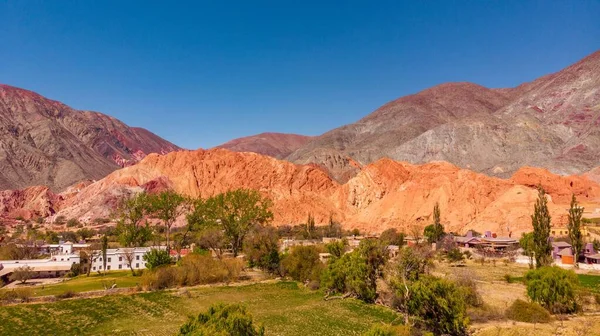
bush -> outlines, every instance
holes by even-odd
[[[319,254],[315,246],[297,246],[292,249],[290,253],[284,255],[282,262],[282,266],[284,275],[288,276],[295,280],[303,282],[314,280],[319,281],[321,273],[324,267],[323,266],[319,259]]]
[[[417,317],[427,329],[438,335],[467,335],[467,329],[469,320],[466,309],[467,307],[462,291],[453,283],[447,280],[429,276],[423,276],[418,280],[409,285],[410,297],[406,305],[408,309],[409,314]]]
[[[167,250],[152,249],[143,255],[143,259],[146,263],[146,267],[150,270],[154,269],[161,266],[171,264],[171,258]]]
[[[7,303],[14,302],[28,302],[30,298],[31,298],[33,294],[33,290],[30,288],[14,288],[16,289],[8,290],[0,292],[0,300]]]
[[[530,270],[525,276],[527,287],[527,294],[532,301],[538,303],[552,313],[572,313],[577,311],[581,308],[577,300],[577,292],[579,288],[579,280],[576,274],[570,270],[564,270],[558,267],[554,266],[552,267],[544,267],[534,270]]]
[[[537,303],[533,302],[526,302],[522,300],[518,299],[506,310],[505,315],[508,319],[521,322],[534,323],[546,323],[551,322],[552,318],[549,312]]]
[[[470,306],[475,307],[479,307],[484,304],[483,300],[481,296],[477,290],[477,286],[475,280],[471,277],[461,277],[456,280],[456,284],[463,296],[466,303]]]
[[[35,275],[33,268],[27,265],[16,268],[8,278],[12,281],[19,281],[22,283],[24,283]]]
[[[509,283],[509,284],[514,282],[514,281],[513,277],[509,274],[505,274],[503,277],[506,282]]]
[[[493,321],[504,320],[505,316],[504,312],[497,308],[486,304],[481,305],[481,306],[469,309],[468,314],[471,322],[482,323]]]
[[[67,227],[71,228],[72,227],[78,226],[80,223],[76,218],[72,218],[67,221]]]
[[[411,336],[410,328],[406,326],[395,326],[376,324],[371,327],[367,332],[363,333],[363,336]]]
[[[219,335],[260,336],[264,336],[265,332],[262,326],[255,327],[251,314],[250,316],[245,307],[237,304],[223,305],[225,304],[218,304],[210,307],[207,312],[201,313],[195,317],[191,317],[185,324],[181,326],[178,335]]]
[[[191,254],[181,259],[178,266],[163,266],[150,271],[145,272],[141,278],[142,287],[147,290],[159,290],[179,286],[189,286],[222,282],[229,282],[238,278],[242,268],[242,262],[237,259],[215,259],[209,256]]]
[[[58,299],[63,299],[72,298],[76,296],[76,293],[73,291],[71,289],[60,294],[55,295],[55,298]]]
[[[60,225],[65,224],[66,220],[66,217],[62,215],[60,215],[55,218],[54,223]]]

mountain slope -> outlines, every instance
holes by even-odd
[[[357,122],[325,133],[290,155],[287,159],[297,163],[316,163],[328,167],[330,162],[353,159],[364,165],[383,157],[415,163],[423,163],[435,160],[445,160],[462,167],[489,174],[508,177],[523,165],[549,168],[552,172],[563,174],[581,173],[597,166],[600,152],[600,50],[561,71],[511,89],[491,89],[468,83],[448,83],[390,102]],[[337,165],[331,175],[343,182],[358,171],[349,165]]]
[[[539,168],[522,168],[510,179],[500,179],[457,167],[447,162],[435,162],[419,165],[382,159],[363,167],[359,173],[344,184],[339,184],[319,168],[308,165],[299,165],[253,153],[237,153],[222,149],[181,151],[161,155],[151,154],[135,165],[118,170],[99,181],[55,195],[43,187],[11,192],[0,193],[0,204],[5,204],[4,211],[0,206],[0,215],[19,214],[24,217],[39,215],[60,215],[89,222],[95,218],[109,216],[123,197],[145,190],[151,191],[169,188],[188,196],[205,198],[228,190],[243,188],[255,189],[273,200],[274,224],[278,225],[303,223],[309,213],[313,214],[318,224],[326,224],[331,215],[347,229],[358,228],[367,232],[380,232],[391,226],[409,232],[414,225],[422,228],[431,221],[432,210],[436,202],[440,204],[443,223],[449,231],[463,232],[468,229],[491,230],[503,235],[531,230],[531,215],[537,196],[536,186],[541,185],[550,194],[549,205],[554,225],[563,225],[572,192],[583,205],[590,208],[598,207],[600,200],[600,185],[582,176],[558,176]]]
[[[133,128],[112,117],[96,112],[75,110],[59,102],[45,98],[33,92],[5,85],[0,85],[0,189],[15,189],[35,185],[46,185],[55,190],[61,190],[74,183],[86,179],[99,179],[120,167],[138,161],[146,155],[153,152],[164,153],[179,150],[177,146],[141,128]]]
[[[286,157],[310,141],[311,137],[302,135],[279,133],[262,133],[256,135],[239,138],[230,141],[216,147],[217,148],[223,148],[238,152],[252,152],[270,156],[281,159]]]

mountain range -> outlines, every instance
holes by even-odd
[[[130,127],[110,116],[96,112],[75,110],[60,102],[48,99],[34,92],[5,85],[0,85],[0,189],[13,189],[36,185],[45,185],[56,191],[60,191],[77,182],[88,179],[101,179],[113,171],[124,166],[135,163],[150,153],[167,153],[179,149],[177,146],[142,128]]]
[[[25,218],[62,215],[87,221],[108,216],[123,197],[145,190],[149,192],[171,189],[191,197],[205,197],[236,188],[257,189],[274,201],[275,224],[300,224],[310,212],[318,223],[326,223],[331,215],[346,227],[375,232],[394,227],[406,230],[429,223],[434,203],[440,203],[443,221],[448,230],[462,232],[468,229],[491,230],[505,235],[530,230],[530,217],[537,194],[536,186],[541,186],[548,192],[553,224],[564,225],[570,197],[573,193],[587,209],[600,209],[600,174],[598,160],[600,153],[600,51],[558,72],[510,89],[491,89],[471,83],[447,83],[392,101],[355,123],[338,128],[314,138],[290,134],[268,133],[237,139],[210,150],[185,151],[147,131],[129,127],[115,119],[95,112],[78,111],[29,91],[0,86],[0,169],[0,185],[13,189],[0,192],[0,216]]]

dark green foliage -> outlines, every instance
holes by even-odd
[[[66,220],[66,217],[62,215],[57,216],[54,220],[54,223],[60,225],[65,224]]]
[[[575,266],[578,267],[578,258],[583,248],[583,237],[581,229],[582,227],[582,217],[584,210],[577,202],[575,195],[573,194],[570,206],[568,220],[568,235],[571,241],[573,251]]]
[[[531,300],[538,303],[552,313],[570,313],[578,311],[581,308],[577,301],[577,293],[579,286],[579,280],[576,274],[570,270],[564,270],[558,267],[555,266],[551,267],[542,267],[535,270],[531,270],[524,276],[527,284],[527,294]]]
[[[314,280],[319,280],[322,272],[323,266],[319,259],[319,253],[315,246],[297,246],[292,248],[290,252],[284,255],[282,262],[283,273],[295,280],[303,282]]]
[[[83,240],[86,240],[94,236],[95,235],[95,231],[87,228],[84,228],[80,229],[76,232],[79,237]]]
[[[27,265],[14,269],[13,273],[8,278],[12,281],[19,281],[22,283],[24,283],[35,275],[34,269],[31,267]]]
[[[506,310],[505,314],[506,318],[515,321],[530,323],[546,323],[551,322],[552,318],[549,312],[537,303],[533,302],[526,302],[522,300],[518,299]]]
[[[146,267],[151,270],[161,266],[171,264],[171,258],[168,251],[156,249],[152,249],[145,254],[144,253],[143,259],[146,263]]]
[[[467,335],[467,329],[469,321],[467,314],[467,305],[462,294],[464,293],[453,283],[447,280],[429,276],[425,276],[410,284],[410,298],[408,299],[407,306],[409,314],[416,317],[418,322],[437,335]]]
[[[311,213],[310,215],[309,213],[305,226],[305,230],[303,238],[306,239],[314,239],[319,238],[317,233],[316,226],[314,218]]]
[[[103,266],[103,270],[106,270],[107,257],[108,243],[108,239],[107,235],[103,235],[101,241],[101,250]]]
[[[334,221],[333,216],[334,215],[330,215],[328,226],[326,227],[325,234],[326,237],[341,237],[342,235],[342,228],[340,224],[340,223]]]
[[[403,233],[399,233],[395,228],[391,228],[382,232],[379,239],[385,244],[388,245],[392,245],[403,246],[405,242],[405,234]]]
[[[275,227],[257,227],[247,238],[244,244],[244,251],[250,267],[257,267],[271,274],[280,274],[280,268],[279,239]]]
[[[245,307],[237,304],[232,304],[226,305],[222,304],[218,304],[210,307],[207,312],[201,313],[197,316],[191,318],[180,328],[179,335],[202,336],[262,336],[265,334],[263,326],[255,326],[251,315],[249,315]]]
[[[72,298],[76,296],[77,295],[75,292],[68,290],[60,294],[55,295],[55,298],[58,299],[63,299]]]
[[[332,260],[328,266],[322,277],[322,284],[331,293],[349,293],[366,302],[374,302],[377,297],[377,288],[376,284],[377,280],[381,275],[387,256],[385,246],[377,240],[364,239],[360,244],[359,248],[352,252],[344,254],[341,258]]]
[[[80,223],[76,218],[72,218],[67,221],[67,227],[74,227],[79,225]]]
[[[552,249],[550,239],[551,219],[547,205],[547,200],[545,191],[540,186],[538,189],[538,198],[534,207],[534,214],[531,216],[533,229],[533,240],[536,266],[537,268],[549,265],[551,264],[551,253]]]
[[[445,234],[443,225],[441,223],[441,217],[440,212],[439,205],[440,204],[436,203],[433,210],[433,218],[434,222],[424,228],[424,235],[429,243],[435,243],[442,239]]]

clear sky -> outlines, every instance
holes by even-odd
[[[211,147],[237,137],[268,131],[317,135],[336,127],[358,120],[388,101],[447,81],[469,81],[490,87],[511,87],[561,69],[600,48],[600,1],[508,1],[268,1],[84,1],[0,1],[0,83],[26,88],[79,109],[100,111],[118,118],[130,125],[144,127],[185,148]]]

